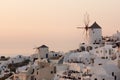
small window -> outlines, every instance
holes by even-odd
[[[38,72],[37,70],[37,74],[38,76]]]
[[[109,49],[109,53],[111,56],[112,52],[112,51],[113,50]]]
[[[44,68],[43,64],[41,67]]]
[[[99,51],[96,51],[96,53],[99,53]]]
[[[101,40],[98,41],[101,42]]]
[[[102,63],[97,64],[100,65],[102,65]]]
[[[56,73],[56,67],[54,67],[54,73]]]
[[[34,68],[31,73],[32,75],[34,72]]]
[[[105,58],[108,59],[108,57]]]
[[[59,55],[55,54],[56,57]]]
[[[85,47],[83,46],[81,46],[81,51],[85,51]]]
[[[117,76],[115,74],[114,79],[115,80],[117,80]]]
[[[53,74],[53,71],[51,71],[51,74]]]
[[[89,46],[87,47],[87,51],[92,50],[92,48],[93,47]]]
[[[96,44],[96,39],[95,42]]]
[[[31,76],[31,80],[34,80],[34,76]]]
[[[96,50],[98,47],[95,47]]]
[[[105,53],[107,53],[107,50],[105,50]]]
[[[96,80],[97,80],[97,78],[93,79]]]
[[[112,72],[112,76],[114,76],[114,72]]]
[[[18,57],[21,58],[21,56]]]

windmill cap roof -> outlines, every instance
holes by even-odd
[[[48,48],[48,46],[44,45],[41,46],[37,48]]]
[[[101,27],[95,22],[88,28],[97,28],[101,29]]]

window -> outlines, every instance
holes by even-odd
[[[15,61],[12,61],[12,65],[14,62]]]
[[[112,72],[112,76],[114,76],[114,72]]]
[[[54,73],[56,73],[56,67],[54,67]]]
[[[96,50],[98,47],[95,47]]]
[[[31,73],[32,75],[34,72],[34,68]]]
[[[92,50],[92,48],[93,47],[89,46],[87,47],[87,51]]]
[[[44,65],[42,65],[41,68],[44,68]]]
[[[85,51],[85,47],[83,46],[81,46],[81,51]]]
[[[113,50],[109,49],[109,53],[111,56],[112,52],[112,51]]]
[[[31,76],[31,80],[34,80],[34,76]]]
[[[117,80],[117,76],[115,74],[114,79],[115,80]]]
[[[107,50],[105,50],[105,53],[107,53]]]
[[[99,51],[96,51],[96,53],[99,53]]]
[[[108,59],[108,57],[105,58]]]
[[[97,78],[93,79],[96,80],[97,80]]]
[[[102,65],[102,63],[97,64],[100,65]]]
[[[38,76],[38,72],[37,70],[37,74]]]
[[[18,57],[21,58],[21,56]]]
[[[54,55],[57,57],[57,54]]]
[[[53,74],[53,71],[51,71],[51,74]]]
[[[96,44],[96,39],[95,42]]]

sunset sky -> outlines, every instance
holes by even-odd
[[[33,50],[33,48],[41,45],[44,44],[48,45],[50,48],[50,50],[61,51],[67,51],[69,50],[78,48],[80,42],[84,41],[83,36],[83,30],[80,30],[76,29],[76,26],[84,26],[84,15],[86,12],[89,13],[90,17],[90,25],[95,21],[102,27],[103,31],[103,35],[111,35],[117,31],[118,29],[120,32],[120,0],[0,0],[0,57],[1,55],[10,56],[14,56],[20,54],[24,55],[28,55],[32,54],[36,50]]]

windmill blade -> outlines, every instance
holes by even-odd
[[[85,27],[76,27],[79,29],[85,29]]]
[[[85,36],[85,40],[88,44],[89,34],[88,36],[88,31],[86,31]]]
[[[85,27],[88,27],[90,21],[89,18],[89,14],[87,12],[84,16],[84,19]]]
[[[88,34],[88,30],[87,32],[84,28],[83,34],[84,40],[87,44],[88,43],[88,39],[89,35]]]
[[[36,47],[32,49],[37,49],[37,47]]]
[[[86,30],[84,30],[83,32],[83,36],[85,34]]]
[[[88,34],[88,30],[86,33],[87,40],[89,36]]]
[[[38,55],[39,52],[38,47],[34,47],[36,48],[33,48],[36,55],[37,52]]]
[[[87,35],[88,37],[87,30],[85,34],[86,39],[87,41]]]
[[[35,47],[32,49],[39,49],[39,47]]]
[[[76,27],[79,29],[84,29],[83,36],[85,32],[85,41],[88,42],[88,36],[89,38],[88,31],[90,29],[89,26],[89,22],[90,22],[88,13],[87,12],[84,16],[84,21],[85,27]]]

